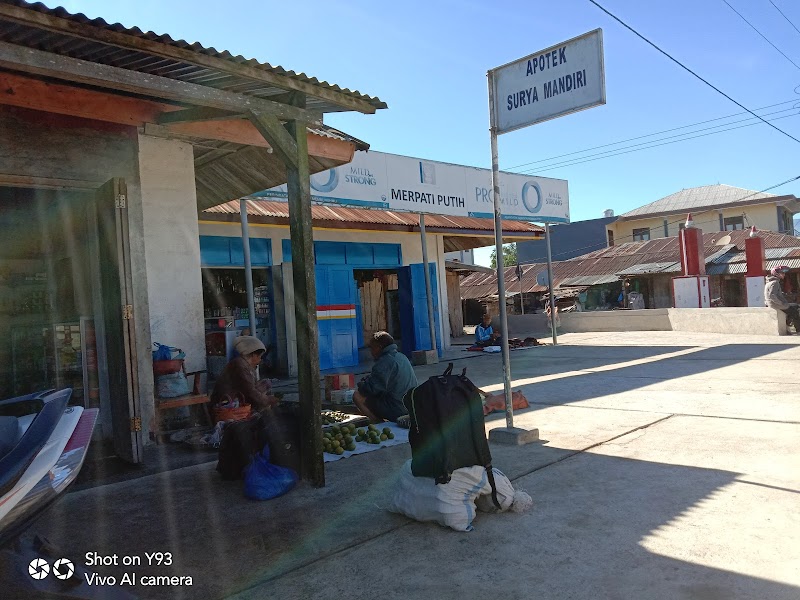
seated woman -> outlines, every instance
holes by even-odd
[[[268,393],[269,389],[269,382],[256,382],[255,369],[259,364],[266,349],[263,343],[257,338],[253,336],[239,336],[234,343],[234,347],[239,354],[226,365],[221,375],[215,384],[211,397],[211,406],[222,404],[226,401],[237,401],[241,404],[251,404],[254,411],[259,411],[270,407],[276,403],[276,399]]]
[[[493,346],[499,344],[501,336],[499,333],[495,333],[492,326],[492,318],[490,314],[484,314],[482,318],[482,323],[477,326],[475,330],[475,345],[480,347]]]
[[[406,356],[399,352],[394,340],[390,334],[384,331],[379,331],[374,334],[369,344],[369,348],[375,362],[370,374],[359,382],[353,397],[354,403],[361,413],[366,416],[375,424],[386,420],[396,422],[399,417],[406,415],[407,411],[403,403],[403,398],[408,391],[416,387],[418,383],[412,366]]]

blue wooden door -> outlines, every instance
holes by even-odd
[[[427,297],[424,276],[423,264],[419,263],[398,269],[399,306],[400,312],[402,351],[409,356],[415,350],[431,350],[429,320],[427,309]],[[433,302],[437,355],[442,356],[439,309],[438,286],[436,275],[436,264],[429,263]]]
[[[320,368],[326,369],[358,365],[358,321],[356,317],[355,284],[351,267],[335,265],[318,265],[316,266],[317,314],[319,334]]]

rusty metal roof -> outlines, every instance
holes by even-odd
[[[364,225],[389,226],[394,229],[414,231],[419,229],[419,214],[412,213],[356,208],[341,205],[321,204],[312,204],[312,219],[323,227],[337,224],[345,228],[357,228]],[[426,215],[426,228],[437,232],[451,231],[494,232],[494,221],[490,219],[436,215]],[[288,203],[274,200],[249,199],[247,203],[247,212],[249,217],[253,217],[255,222],[284,223],[288,221],[289,215]],[[519,221],[503,221],[503,234],[526,239],[534,239],[543,234],[543,228],[532,224]],[[239,201],[235,200],[206,209],[202,215],[236,215],[238,220],[239,210]]]
[[[665,274],[680,271],[680,257],[677,237],[640,242],[630,242],[601,250],[571,260],[553,262],[553,277],[556,289],[565,284],[573,285],[594,280],[608,283],[622,276]],[[704,233],[705,254],[708,265],[706,269],[709,275],[745,272],[744,253],[745,240],[749,237],[749,231]],[[800,269],[800,238],[769,232],[758,232],[764,240],[768,261],[768,269],[781,264]],[[536,285],[536,275],[547,268],[545,263],[523,265],[523,280],[519,281],[513,267],[505,269],[506,286],[509,291],[544,292],[547,288]],[[497,291],[496,274],[472,274],[461,280],[462,297],[478,299],[489,297]],[[773,262],[769,257],[777,257]]]
[[[29,3],[22,0],[0,0],[0,40],[61,55],[266,99],[274,99],[291,91],[307,93],[307,109],[320,112],[335,112],[347,110],[369,112],[388,107],[380,99],[277,66],[224,51],[149,31],[145,32],[137,27],[130,28],[118,23],[109,23],[101,18],[92,19],[81,13],[74,14],[61,7],[51,9],[40,3]],[[356,104],[362,108],[345,107]]]

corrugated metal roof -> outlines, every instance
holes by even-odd
[[[370,110],[386,108],[386,104],[379,99],[300,73],[224,51],[149,31],[145,32],[137,27],[129,28],[119,23],[109,23],[101,18],[92,19],[81,13],[74,14],[61,7],[51,9],[40,3],[29,3],[22,0],[0,0],[0,10],[3,4],[10,8],[0,11],[0,40],[57,54],[257,97],[268,99],[292,90],[301,91],[309,95],[307,101],[307,109],[323,112],[352,110],[336,103],[336,97],[363,102]],[[57,29],[39,24],[37,19],[20,15],[19,9],[65,20],[71,24],[69,28]],[[160,55],[150,47],[153,42],[178,50]]]
[[[564,287],[587,286],[600,285],[619,281],[619,276],[612,274],[610,275],[596,275],[580,276],[563,279],[558,285],[559,288]]]
[[[619,218],[628,219],[635,217],[642,217],[680,211],[695,211],[699,209],[741,202],[745,203],[757,200],[779,197],[775,195],[722,184],[718,184],[685,189],[623,214]]]
[[[323,204],[312,204],[312,219],[316,222],[333,222],[350,225],[366,224],[400,226],[413,230],[419,228],[419,215],[415,213],[407,213],[384,210],[362,209],[339,205]],[[490,219],[436,215],[426,215],[426,228],[433,230],[453,230],[494,231],[494,221]],[[288,203],[274,200],[250,199],[247,203],[247,212],[250,217],[262,218],[270,222],[289,220]],[[543,228],[532,224],[520,221],[503,221],[503,232],[509,234],[540,236],[543,232]],[[239,201],[235,200],[206,209],[203,214],[209,215],[218,214],[239,215]]]
[[[738,274],[746,273],[747,269],[747,263],[742,259],[741,261],[719,264],[709,265],[706,269],[707,275],[715,275]],[[786,266],[792,269],[800,269],[800,258],[780,258],[766,261],[766,270],[768,271],[777,266]]]
[[[622,276],[630,276],[661,273],[681,272],[680,262],[672,261],[668,261],[666,262],[647,263],[636,265],[618,272],[617,275]]]

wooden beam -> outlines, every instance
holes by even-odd
[[[103,42],[122,48],[127,48],[208,68],[250,79],[290,91],[294,90],[335,104],[346,110],[351,110],[371,114],[377,109],[372,103],[333,89],[321,87],[314,84],[278,74],[260,67],[240,63],[159,42],[96,26],[89,23],[81,23],[0,2],[0,18],[54,32],[64,33],[81,38]]]
[[[149,123],[156,123],[162,113],[175,111],[176,106],[100,91],[90,90],[60,83],[51,83],[21,75],[0,72],[0,104],[50,113],[139,127]],[[163,126],[164,130],[189,139],[195,138],[222,141],[251,146],[270,147],[264,138],[250,121],[244,119],[175,123]],[[312,156],[350,163],[355,149],[355,144],[309,133],[309,151]]]
[[[209,87],[81,60],[23,47],[5,42],[0,42],[0,67],[16,70],[23,70],[37,75],[151,97],[241,113],[256,110],[263,114],[281,118],[285,120],[298,119],[311,123],[321,124],[321,115],[303,109],[258,98],[224,91]]]
[[[299,149],[296,141],[293,137],[276,117],[256,111],[251,111],[249,115],[250,121],[264,138],[272,147],[274,151],[283,161],[288,168],[298,168],[298,155]],[[307,141],[304,141],[303,150],[307,153]],[[303,125],[303,130],[305,133],[305,125]]]
[[[321,417],[320,359],[318,338],[317,305],[309,162],[306,123],[291,121],[284,130],[294,141],[296,151],[294,163],[287,162],[287,184],[295,309],[299,398],[300,396],[302,476],[314,486],[321,487],[325,485],[325,474],[322,443],[320,432],[322,427]],[[304,106],[304,99],[296,98],[297,103]]]
[[[244,114],[205,107],[194,107],[188,109],[168,112],[160,114],[157,119],[157,123],[162,125],[189,122],[203,122],[246,118]]]
[[[0,173],[0,186],[41,189],[69,190],[76,191],[95,191],[103,185],[103,182],[35,177]]]

